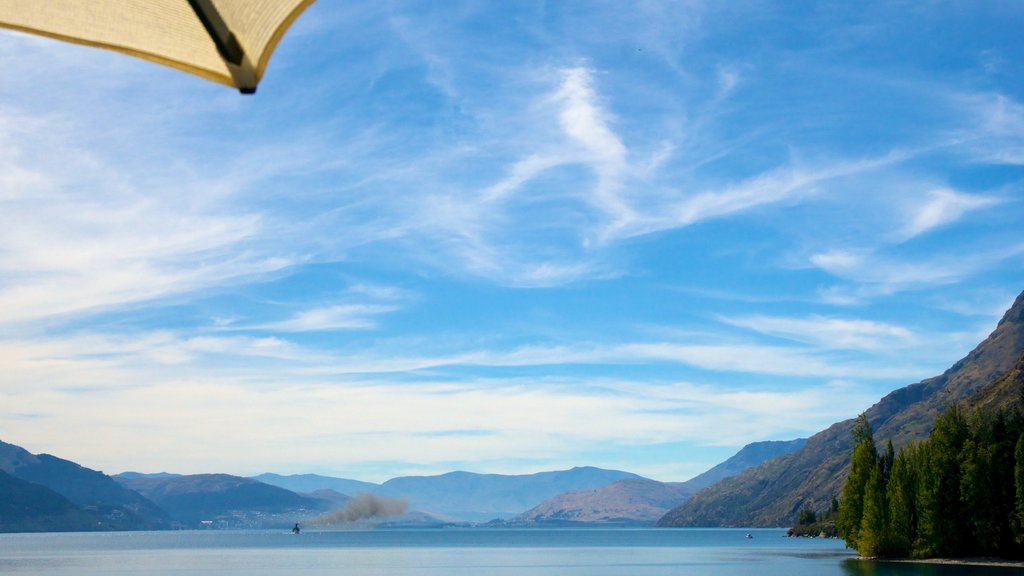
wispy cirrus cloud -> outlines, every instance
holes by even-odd
[[[18,178],[10,194],[0,198],[0,276],[0,322],[9,323],[91,312],[186,293],[194,290],[280,270],[295,262],[295,256],[249,249],[265,229],[265,221],[258,211],[240,212],[212,201],[202,180],[178,181],[180,187],[154,186],[155,181],[119,171],[81,149],[57,143],[44,155],[22,147],[19,142],[7,141],[5,158],[20,167],[6,176]]]
[[[377,316],[397,311],[398,306],[375,304],[338,304],[304,310],[285,320],[248,326],[247,329],[254,329],[281,332],[302,332],[359,329],[371,329],[377,326]]]
[[[925,259],[899,259],[882,256],[867,250],[850,250],[836,249],[814,254],[809,258],[812,264],[823,271],[840,279],[852,282],[851,286],[833,286],[823,289],[821,294],[825,301],[842,305],[856,303],[866,298],[888,295],[903,291],[956,283],[1024,254],[1024,244],[1017,244],[998,249],[990,249],[983,252],[966,255],[950,254],[929,257]]]
[[[906,327],[889,323],[866,320],[820,316],[814,315],[804,318],[753,315],[741,317],[720,317],[722,321],[731,325],[750,329],[760,333],[832,349],[888,350],[913,346],[918,340],[917,335]]]
[[[559,122],[566,135],[584,151],[584,157],[597,173],[597,183],[590,200],[610,218],[609,227],[613,229],[625,226],[635,217],[632,208],[620,197],[623,173],[628,169],[628,150],[609,125],[608,113],[598,104],[598,98],[591,71],[584,68],[562,70],[563,80],[554,98],[560,105]]]
[[[260,317],[279,317],[282,310],[288,314],[283,318],[266,322],[252,321],[252,319],[226,318],[215,319],[216,330],[233,331],[251,331],[277,333],[323,332],[350,330],[376,330],[379,326],[381,317],[399,312],[418,297],[414,292],[400,287],[358,282],[339,292],[331,289],[332,295],[313,304],[307,303],[300,307],[292,303],[269,303],[269,310],[252,312]],[[268,308],[265,303],[261,308]]]
[[[785,166],[767,171],[749,179],[719,188],[695,193],[680,191],[663,193],[662,198],[646,211],[641,218],[637,218],[632,229],[624,232],[623,236],[635,236],[669,229],[685,227],[704,221],[736,215],[761,207],[789,202],[796,203],[822,193],[820,188],[832,181],[873,171],[900,163],[914,156],[914,151],[892,151],[874,158],[852,161],[841,161],[808,167]]]
[[[518,285],[556,285],[587,277],[605,277],[610,271],[602,264],[602,251],[620,241],[736,215],[767,206],[802,202],[815,197],[831,182],[896,166],[921,153],[917,150],[892,150],[874,157],[782,165],[733,184],[708,185],[691,174],[689,187],[666,186],[660,173],[666,166],[688,160],[672,157],[679,152],[664,142],[651,148],[649,139],[641,147],[654,150],[648,158],[634,153],[626,139],[614,129],[615,116],[600,89],[600,75],[588,67],[563,68],[551,76],[555,84],[550,93],[537,98],[540,103],[531,113],[539,116],[525,125],[535,128],[543,124],[538,140],[521,143],[529,152],[512,161],[498,181],[484,188],[479,196],[450,194],[430,199],[427,218],[449,232],[450,245],[459,251],[459,259],[472,271]],[[594,180],[578,179],[554,196],[576,204],[579,208],[563,207],[549,216],[536,210],[529,221],[521,220],[520,207],[534,200],[522,193],[551,171],[574,166],[591,170]],[[580,244],[537,247],[536,243],[509,243],[507,238],[533,227],[563,230]],[[734,73],[722,80],[730,91],[737,85]],[[550,261],[535,257],[539,254],[551,254]],[[565,210],[573,218],[560,218]],[[559,127],[553,134],[550,125]]]
[[[961,130],[960,136],[963,140],[963,145],[976,162],[1017,166],[1024,165],[1024,103],[1003,93],[984,92],[986,93],[957,93],[952,98],[954,104],[967,110],[966,127]]]
[[[965,194],[949,188],[942,188],[929,191],[926,200],[918,206],[905,227],[897,233],[897,237],[901,240],[906,240],[928,232],[936,228],[955,222],[968,213],[997,205],[1003,203],[1004,199],[996,197]]]

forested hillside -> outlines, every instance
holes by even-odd
[[[1018,409],[968,412],[954,405],[937,419],[934,429],[926,441],[906,445],[895,454],[891,441],[880,455],[867,419],[862,414],[853,432],[856,442],[851,459],[850,474],[843,488],[837,525],[847,545],[870,557],[941,557],[986,556],[1021,557],[1024,553],[1024,418]]]
[[[776,526],[793,525],[801,509],[826,510],[839,492],[849,470],[849,455],[853,445],[851,433],[856,421],[850,418],[812,436],[803,448],[709,487],[667,514],[658,523],[663,526]],[[865,411],[878,439],[892,441],[896,448],[927,437],[937,416],[950,405],[970,398],[974,403],[1006,404],[1006,380],[1018,366],[1024,350],[1024,292],[1002,318],[993,332],[971,352],[939,376],[927,379],[892,392]]]

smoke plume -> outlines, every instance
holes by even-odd
[[[314,519],[310,523],[317,524],[331,524],[355,522],[364,519],[397,517],[404,515],[408,507],[408,502],[404,499],[394,499],[376,496],[369,493],[360,493],[346,503],[344,508]]]

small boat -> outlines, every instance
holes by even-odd
[[[749,539],[753,539],[753,535],[751,533],[747,533],[745,536],[745,538]]]
[[[295,524],[291,531],[294,534],[300,534],[301,530],[299,526],[299,523],[295,523]]]

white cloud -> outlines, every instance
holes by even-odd
[[[637,342],[607,345],[593,344],[523,346],[509,350],[479,350],[429,355],[406,354],[384,350],[335,357],[333,362],[307,366],[301,370],[309,376],[385,373],[395,374],[431,370],[449,367],[524,367],[590,365],[648,365],[654,363],[673,364],[717,372],[774,376],[792,376],[813,378],[916,379],[926,375],[923,368],[908,362],[895,366],[888,361],[879,363],[859,362],[833,356],[827,349],[814,349],[733,342],[710,344],[694,344],[671,342]]]
[[[923,370],[908,363],[897,366],[863,364],[847,361],[837,362],[826,353],[789,347],[742,344],[696,345],[665,343],[631,344],[621,346],[616,349],[628,357],[677,362],[713,371],[824,378],[851,378],[874,379],[903,378],[911,379],[923,376]]]
[[[520,187],[548,169],[564,164],[566,160],[562,157],[550,155],[544,156],[534,154],[514,163],[508,176],[484,191],[483,198],[487,203],[503,199],[514,192]]]
[[[499,453],[503,462],[522,461],[524,467],[555,466],[596,445],[623,446],[668,442],[732,445],[793,432],[792,412],[815,415],[802,423],[810,432],[870,401],[858,387],[812,386],[805,389],[746,389],[723,384],[659,383],[625,379],[533,378],[424,380],[408,383],[385,377],[327,378],[309,375],[302,367],[339,362],[339,357],[300,357],[292,345],[273,339],[215,338],[175,340],[172,334],[160,333],[133,339],[86,337],[34,345],[4,343],[6,375],[0,394],[0,436],[16,442],[19,437],[33,438],[33,449],[54,452],[105,470],[173,468],[180,472],[256,473],[272,465],[278,472],[297,472],[329,466],[352,470],[384,460],[420,463],[426,466],[455,461],[485,462]],[[187,350],[168,371],[163,354],[152,353],[159,348]],[[282,350],[289,359],[269,371],[263,359],[274,359]],[[50,378],[46,387],[24,385],[44,372]],[[34,418],[14,420],[12,414],[37,413]],[[261,446],[258,461],[252,460],[252,445]],[[176,452],[171,444],[192,446],[187,452]],[[212,354],[219,360],[207,363],[199,356]],[[117,437],[117,450],[111,450],[110,437]],[[224,363],[239,354],[244,362]],[[108,414],[99,425],[95,415]]]
[[[97,311],[186,293],[276,271],[295,263],[297,255],[257,249],[257,240],[266,235],[267,221],[257,209],[242,210],[223,199],[226,188],[244,186],[244,178],[227,185],[215,178],[203,178],[157,162],[117,166],[103,155],[103,151],[87,147],[90,137],[80,137],[78,130],[89,130],[87,121],[78,122],[60,118],[14,117],[0,113],[0,157],[6,193],[0,196],[0,323],[22,322]]]
[[[376,316],[393,312],[400,308],[392,305],[370,304],[338,304],[330,306],[315,308],[300,312],[291,318],[277,322],[265,323],[247,327],[253,329],[288,332],[297,332],[320,331],[354,329],[371,329],[377,326]]]
[[[968,125],[962,131],[963,146],[973,153],[976,160],[985,163],[1015,165],[1024,165],[1024,104],[1004,94],[978,93],[974,94],[958,94],[953,97],[954,105],[966,108],[969,112]]]
[[[818,253],[811,255],[810,259],[811,263],[820,268],[831,273],[839,275],[851,270],[854,270],[862,267],[865,260],[865,255],[861,252],[839,249],[834,249],[824,252]]]
[[[598,181],[592,201],[611,218],[610,228],[618,228],[625,226],[634,218],[633,209],[620,196],[622,175],[627,168],[627,150],[618,136],[611,129],[607,112],[599,106],[597,93],[593,85],[593,76],[591,71],[585,68],[575,68],[562,71],[563,82],[554,99],[561,104],[559,122],[566,134],[570,138],[585,151],[584,157],[594,168],[598,175]]]
[[[876,170],[902,162],[915,153],[905,151],[895,151],[876,157],[858,161],[838,162],[809,168],[783,167],[768,171],[732,186],[696,193],[677,192],[667,195],[661,203],[652,207],[625,235],[645,234],[661,230],[682,227],[708,220],[737,214],[767,205],[799,201],[821,192],[820,187],[832,180],[849,177]]]
[[[906,226],[901,230],[898,236],[905,240],[918,236],[941,226],[949,224],[958,220],[966,213],[996,205],[1003,201],[998,198],[964,194],[950,188],[942,188],[929,191],[927,201],[917,207]]]
[[[818,316],[812,316],[805,318],[795,318],[755,315],[743,317],[721,317],[723,321],[732,325],[750,329],[765,334],[789,339],[830,349],[888,350],[912,347],[917,343],[917,337],[912,331],[902,326],[876,321]]]
[[[558,88],[544,98],[543,114],[552,114],[560,129],[560,141],[537,141],[534,150],[512,164],[507,176],[484,191],[483,199],[489,202],[508,199],[520,188],[544,172],[555,167],[578,164],[589,166],[597,175],[597,184],[591,189],[576,194],[580,202],[594,206],[610,219],[612,227],[622,226],[633,217],[633,209],[620,195],[625,174],[629,168],[627,148],[610,126],[610,115],[600,102],[600,96],[595,85],[594,71],[583,66],[558,70]]]
[[[926,259],[906,260],[889,258],[868,251],[835,249],[811,255],[809,259],[814,266],[838,278],[852,282],[853,286],[832,286],[824,288],[821,293],[824,300],[836,304],[849,304],[861,302],[866,298],[888,295],[896,292],[957,283],[1024,253],[1024,244],[1016,244],[1001,249],[963,255],[949,254],[930,256]]]

